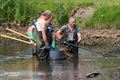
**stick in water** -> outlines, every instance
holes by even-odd
[[[80,77],[79,80],[85,80],[87,78],[94,78],[100,75],[101,74],[97,72],[93,72],[88,74],[84,77]]]

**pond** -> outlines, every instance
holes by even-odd
[[[79,52],[79,59],[71,60],[73,59],[59,60],[53,60],[41,61],[32,56],[32,53],[31,46],[17,42],[14,42],[14,41],[10,44],[4,45],[4,44],[0,46],[0,80],[120,80],[120,58],[119,56],[117,57],[112,56],[112,57],[102,55],[88,50],[82,49],[80,47]],[[94,77],[86,77],[91,73],[98,73],[100,74]]]

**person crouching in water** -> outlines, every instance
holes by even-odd
[[[78,55],[78,47],[76,46],[71,46],[73,45],[77,45],[81,40],[81,36],[79,26],[78,28],[75,24],[75,18],[74,17],[70,17],[69,20],[68,24],[65,25],[60,28],[56,33],[56,37],[60,39],[63,39],[63,43],[64,41],[67,45],[68,52],[71,54],[73,54],[73,56],[76,55]]]
[[[30,42],[33,43],[34,43],[35,40],[36,44],[36,49],[34,53],[36,53],[33,55],[36,55],[38,59],[47,59],[49,55],[49,51],[50,47],[49,43],[47,39],[48,35],[46,35],[46,30],[48,23],[47,24],[48,21],[47,20],[51,19],[52,16],[51,11],[47,10],[45,10],[39,17],[37,20],[38,21],[33,22],[33,25],[32,26],[28,28],[28,34],[30,38]]]

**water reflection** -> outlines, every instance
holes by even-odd
[[[39,61],[35,58],[31,59],[22,59],[16,60],[18,59],[0,62],[0,80],[113,80],[119,78],[120,72],[116,68],[120,66],[119,64],[120,62],[119,60],[98,60],[98,61],[92,60],[92,61],[88,59],[84,60],[86,59],[79,61],[81,60],[55,60],[43,61]],[[102,75],[100,75],[94,78],[90,78],[90,79],[84,77],[89,73],[94,72],[94,71],[98,72]],[[97,61],[97,63],[95,62]]]
[[[33,73],[32,77],[33,75],[33,80],[36,80],[34,79],[39,80],[52,80],[50,79],[51,75],[50,72],[50,68],[49,61],[38,61],[34,60],[36,61],[33,60]]]
[[[58,60],[54,61],[56,60],[44,61],[36,61],[34,58],[33,60],[33,71],[34,73],[38,73],[41,75],[37,75],[33,74],[33,77],[36,78],[38,79],[36,80],[75,80],[75,78],[78,78],[77,69],[78,71],[77,67],[78,69],[78,61],[75,61],[73,64],[73,61]]]
[[[103,69],[105,68],[101,68],[103,67],[103,64],[97,65],[99,64],[95,62],[97,61],[88,61],[90,60],[86,61],[72,60],[57,60],[43,61],[39,61],[33,60],[33,71],[32,80],[108,80],[106,79],[110,80],[114,79],[115,76],[109,76],[114,74],[110,73],[109,72],[113,71],[111,72],[115,73],[115,71],[111,69],[112,70],[107,70],[107,68]],[[90,78],[86,78],[86,75],[92,72],[96,72],[100,73],[100,75],[96,77]],[[102,63],[101,61],[98,63]]]

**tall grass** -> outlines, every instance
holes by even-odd
[[[8,22],[15,21],[20,24],[27,24],[31,21],[38,16],[38,13],[44,10],[48,9],[52,11],[53,13],[56,24],[61,25],[59,24],[66,23],[68,18],[68,14],[66,9],[64,5],[62,5],[64,4],[59,2],[59,4],[57,1],[51,2],[47,0],[44,1],[40,0],[0,0],[0,22],[3,23]]]
[[[110,6],[103,6],[97,9],[94,14],[88,21],[87,23],[86,21],[86,25],[85,23],[86,27],[95,27],[98,26],[96,27],[110,28],[114,27],[119,28],[120,28],[118,25],[119,24],[120,25],[119,21],[120,19],[120,5],[114,5]]]
[[[93,28],[97,27],[106,28],[120,28],[120,22],[119,24],[120,16],[120,0],[0,0],[0,23],[10,22],[12,21],[16,21],[17,23],[25,25],[26,24],[30,23],[33,19],[37,17],[38,13],[43,10],[48,9],[52,11],[54,18],[54,20],[55,24],[60,26],[68,22],[68,18],[70,15],[72,10],[77,7],[81,7],[92,6],[95,10],[93,16],[89,17],[89,18],[82,21],[81,22],[78,18],[76,22],[84,28]]]

